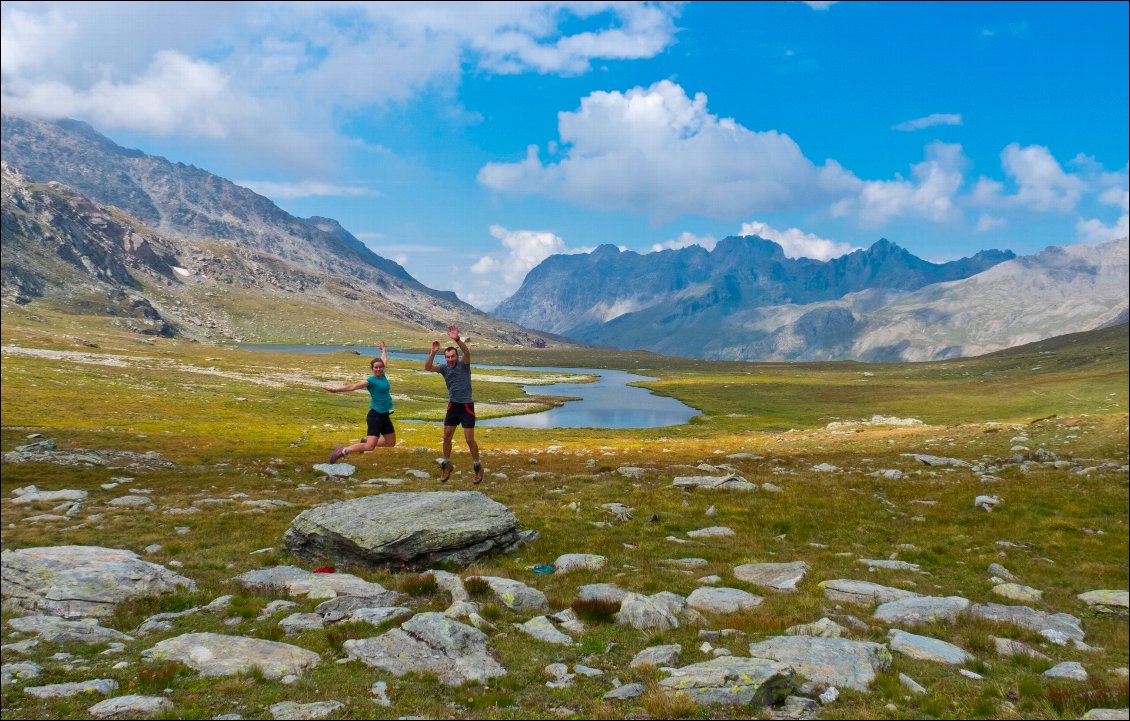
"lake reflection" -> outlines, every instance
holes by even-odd
[[[475,364],[473,368],[558,373],[562,372],[599,376],[594,383],[561,383],[546,385],[523,385],[523,390],[530,395],[548,395],[581,398],[542,412],[482,420],[476,425],[490,427],[556,428],[650,428],[683,424],[701,413],[675,399],[656,395],[644,388],[632,387],[629,383],[655,379],[619,370],[583,368],[502,366]],[[287,345],[245,345],[238,346],[246,350],[261,351],[307,353],[330,353],[345,350],[358,351],[362,356],[373,357],[380,355],[376,347]],[[389,359],[423,361],[426,355],[390,352]],[[390,376],[395,378],[395,368],[390,366]]]

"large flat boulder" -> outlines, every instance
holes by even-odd
[[[508,551],[537,537],[536,531],[519,529],[517,519],[507,507],[478,492],[451,492],[386,493],[322,505],[300,513],[284,536],[285,545],[297,557],[313,563],[326,561],[339,564],[369,567],[418,568],[444,562],[466,565],[486,556]]]
[[[2,597],[6,605],[39,613],[67,618],[104,617],[111,614],[115,605],[130,598],[170,593],[182,588],[196,590],[195,582],[156,564],[142,560],[137,554],[127,550],[90,546],[71,545],[20,549],[0,552],[0,574],[2,578]]]

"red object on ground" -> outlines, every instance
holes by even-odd
[[[314,569],[313,573],[335,573],[336,570],[335,567],[331,565],[332,566],[325,566]]]

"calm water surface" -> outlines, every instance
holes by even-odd
[[[655,395],[645,388],[633,387],[629,383],[655,379],[619,370],[585,368],[501,366],[474,364],[476,368],[591,375],[600,377],[594,383],[561,383],[546,385],[524,385],[523,390],[529,394],[581,398],[543,412],[478,421],[477,425],[491,427],[560,428],[650,428],[683,424],[701,412],[672,398]],[[374,347],[348,346],[280,345],[242,344],[239,348],[254,351],[324,354],[346,350],[357,351],[364,357],[376,357],[380,351]],[[424,362],[425,355],[389,351],[388,358]],[[395,368],[390,368],[390,376],[395,378]]]

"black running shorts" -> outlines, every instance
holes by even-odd
[[[391,435],[395,433],[394,427],[390,416],[392,412],[382,413],[370,409],[367,416],[367,436],[374,437],[378,437],[384,435]]]
[[[463,428],[474,428],[476,419],[474,407],[474,403],[455,403],[449,402],[444,422],[444,426],[451,426],[462,425]]]

